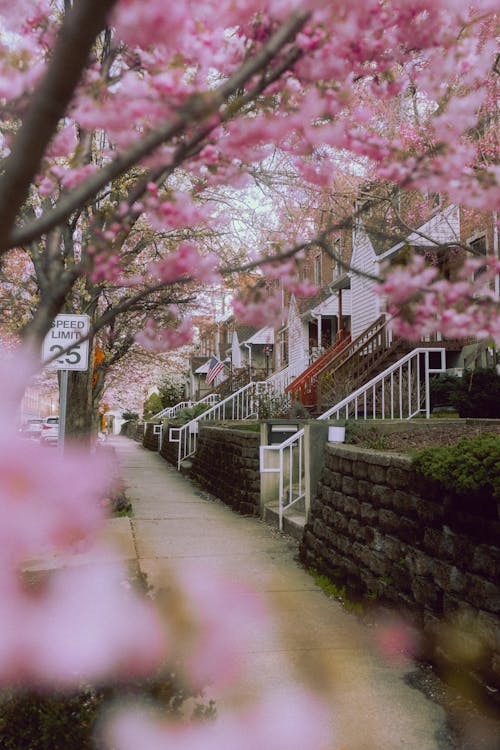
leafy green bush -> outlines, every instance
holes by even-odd
[[[147,399],[144,404],[143,409],[143,419],[146,421],[159,412],[162,411],[163,407],[162,401],[158,393],[152,393]]]
[[[464,438],[453,446],[428,448],[416,454],[412,463],[413,467],[419,474],[436,481],[459,494],[478,493],[492,497],[500,497],[500,437],[493,434],[484,434],[476,437]]]
[[[463,376],[458,377],[447,374],[442,374],[430,379],[431,407],[442,406],[449,406],[454,408],[462,418],[500,418],[500,375],[493,369],[483,369],[479,368],[471,371],[464,371]]]
[[[473,371],[465,371],[456,390],[451,396],[451,406],[455,407],[461,417],[492,418],[500,418],[500,375],[493,369],[477,369]]]
[[[169,420],[169,424],[172,426],[181,426],[185,424],[195,418],[199,416],[210,408],[212,408],[207,404],[196,404],[195,406],[181,409],[176,415],[175,419]]]
[[[110,746],[99,740],[99,719],[102,708],[106,709],[115,696],[126,699],[128,695],[156,706],[171,717],[191,716],[201,719],[212,719],[216,714],[215,703],[211,700],[206,703],[200,692],[187,689],[174,675],[165,674],[154,679],[99,688],[88,687],[76,693],[49,693],[5,691],[0,693],[0,749],[5,750],[104,750]]]
[[[129,421],[134,420],[138,420],[139,418],[139,414],[135,412],[128,411],[124,411],[122,414],[122,418],[125,420]]]
[[[104,696],[100,691],[86,690],[73,695],[44,694],[30,693],[3,695],[0,701],[0,745],[3,750],[19,750],[23,748],[31,750],[95,750],[92,736],[94,724]]]
[[[460,387],[461,383],[461,378],[445,373],[430,377],[430,391],[431,409],[441,406],[453,406],[452,402],[454,395]]]

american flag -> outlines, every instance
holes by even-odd
[[[209,362],[209,365],[206,377],[207,384],[212,383],[218,375],[224,368],[224,364],[214,356],[212,356]]]

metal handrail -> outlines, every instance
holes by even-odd
[[[406,364],[409,379],[411,380],[411,361],[416,359],[417,399],[418,408],[412,412],[411,383],[407,389],[408,411],[406,419],[410,419],[420,412],[425,411],[427,419],[430,415],[429,378],[429,374],[433,373],[444,372],[446,368],[446,353],[444,348],[434,348],[418,347],[406,355],[345,398],[319,416],[318,419],[341,418],[349,419],[349,409],[352,404],[354,408],[353,418],[358,420],[358,399],[363,398],[363,418],[367,419],[367,397],[370,391],[372,399],[371,417],[377,418],[376,401],[376,387],[382,383],[381,396],[381,418],[385,420],[385,395],[383,386],[386,379],[390,377],[390,406],[391,418],[394,418],[394,374],[399,371],[398,400],[400,419],[405,410],[403,403],[403,384],[402,379],[403,369]],[[424,355],[424,393],[425,409],[420,406],[421,396],[420,371],[420,355]],[[429,354],[439,352],[441,356],[441,365],[438,369],[429,367]],[[342,409],[345,413],[341,414]]]
[[[403,357],[349,396],[317,418],[322,420],[350,416],[349,409],[353,407],[353,417],[357,419],[378,418],[385,419],[387,405],[392,419],[394,417],[395,405],[401,419],[405,413],[407,420],[422,412],[429,418],[430,409],[429,375],[446,370],[446,354],[444,348],[419,347]],[[305,478],[302,486],[302,478],[305,473],[303,445],[305,430],[301,429],[280,444],[260,447],[260,473],[278,473],[279,529],[283,530],[283,516],[286,510],[305,496]],[[266,467],[266,456],[270,451],[279,452],[278,466]],[[429,360],[430,353],[440,353],[440,368],[431,368]],[[288,462],[288,486],[285,477],[285,453],[289,451]],[[293,479],[295,475],[299,478],[298,487],[294,492]],[[380,409],[377,409],[377,388],[380,392]],[[293,457],[295,443],[300,446]],[[363,409],[359,409],[359,400],[363,401]],[[411,393],[415,386],[416,398]],[[408,379],[404,384],[403,372]],[[389,388],[386,395],[385,387],[387,383]],[[422,357],[424,361],[422,368],[420,361]],[[288,494],[288,503],[284,500]],[[296,474],[294,472],[294,458]],[[372,403],[368,404],[371,397]]]
[[[260,473],[279,473],[278,513],[279,531],[283,531],[283,520],[285,511],[305,497],[305,473],[304,450],[304,439],[305,431],[303,427],[280,444],[260,446]],[[266,467],[265,456],[267,452],[275,452],[279,452],[278,467]],[[286,488],[284,475],[285,459],[284,453],[288,450],[288,484]],[[294,476],[297,476],[296,490],[294,487]],[[288,495],[288,502],[284,503],[286,495]]]
[[[211,393],[196,402],[190,401],[183,401],[171,407],[167,407],[151,417],[151,420],[159,418],[170,418],[176,415],[181,409],[195,407],[200,404],[207,403],[213,404],[217,403],[219,397],[218,394]]]
[[[178,454],[177,467],[179,471],[182,461],[195,453],[197,444],[197,438],[200,421],[211,419],[247,419],[257,414],[254,407],[254,396],[259,396],[262,389],[266,393],[267,387],[265,382],[250,382],[232,394],[180,427],[170,427],[169,432],[169,442],[178,442]],[[230,408],[231,417],[226,416]]]

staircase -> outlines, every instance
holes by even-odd
[[[244,420],[258,417],[259,399],[269,393],[269,385],[265,382],[250,382],[224,399],[216,403],[210,408],[180,427],[170,427],[168,437],[169,443],[178,443],[177,458],[177,467],[180,472],[182,463],[196,452],[199,427],[200,422],[209,420],[220,421]]]
[[[300,401],[306,408],[315,408],[317,401],[317,380],[320,373],[331,367],[339,355],[351,340],[349,332],[343,331],[340,336],[334,344],[298,376],[285,388],[285,392],[289,393],[292,399]]]
[[[156,419],[165,418],[167,419],[175,417],[181,410],[202,404],[206,404],[212,407],[219,399],[219,395],[212,393],[196,402],[190,401],[183,401],[171,407],[167,407],[154,415],[147,421],[152,421]]]
[[[317,409],[322,412],[355,390],[383,369],[399,359],[413,348],[411,343],[393,337],[388,328],[386,315],[382,315],[369,326],[355,339],[342,349],[332,361],[317,373]]]

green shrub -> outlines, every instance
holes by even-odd
[[[451,395],[450,405],[456,408],[461,418],[500,418],[500,377],[494,369],[478,369],[471,371],[465,371],[456,389]]]
[[[462,378],[444,373],[430,377],[430,391],[431,409],[438,407],[447,406],[451,407],[454,395],[460,387]]]
[[[26,691],[18,692],[12,690],[0,692],[0,749],[5,750],[106,750],[110,747],[99,740],[99,718],[102,710],[110,706],[114,698],[125,699],[132,697],[157,707],[171,717],[191,716],[201,719],[212,719],[216,714],[214,701],[204,701],[200,692],[188,689],[173,675],[165,674],[150,680],[97,688],[87,687],[78,692],[68,693]]]
[[[168,421],[171,426],[181,426],[187,423],[193,419],[199,416],[210,408],[212,408],[207,404],[197,404],[192,407],[187,407],[179,410],[176,415],[174,419]]]
[[[443,374],[431,378],[430,385],[431,407],[444,406],[453,407],[462,418],[500,418],[500,377],[495,369],[479,368],[471,371],[464,371],[463,376],[459,377]]]
[[[162,401],[158,393],[152,393],[144,403],[143,419],[146,421],[159,412],[162,411],[163,407]]]
[[[92,738],[95,721],[104,696],[100,691],[86,690],[73,695],[39,694],[34,692],[4,695],[0,698],[0,747],[4,750],[18,750],[22,748],[28,750],[96,750]]]
[[[444,487],[462,495],[479,493],[493,497],[500,497],[500,438],[493,434],[484,434],[476,437],[464,438],[453,446],[427,448],[416,454],[412,463],[414,469],[420,474],[427,478],[437,481]]]
[[[135,412],[128,411],[124,411],[122,414],[122,418],[127,421],[131,421],[138,420],[139,418],[139,414]]]

